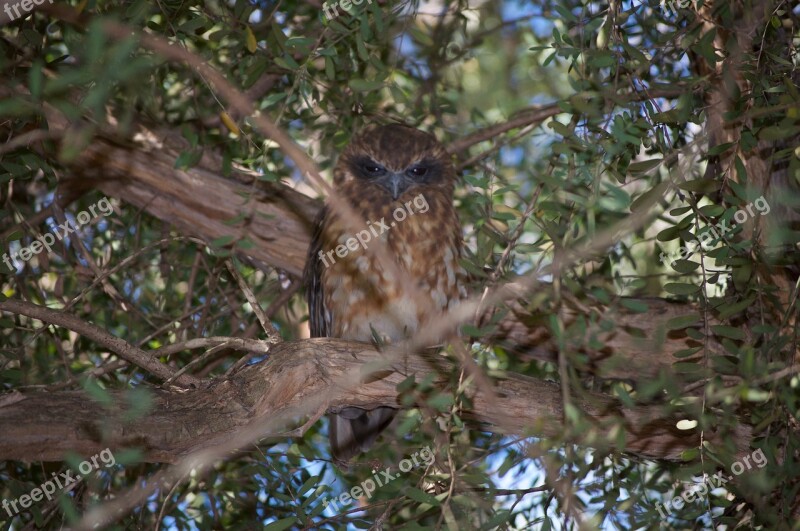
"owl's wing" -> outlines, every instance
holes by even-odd
[[[324,266],[318,256],[323,244],[322,234],[324,221],[327,214],[327,207],[323,207],[315,221],[314,229],[304,272],[304,281],[309,313],[309,324],[311,337],[329,337],[331,332],[331,314],[325,309],[324,294],[322,282],[322,270]]]

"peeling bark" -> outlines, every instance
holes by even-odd
[[[248,366],[228,379],[216,379],[202,388],[179,392],[151,389],[154,407],[142,417],[130,419],[125,407],[125,392],[112,391],[113,408],[94,401],[83,391],[7,395],[0,405],[0,458],[33,461],[62,460],[68,450],[88,455],[105,448],[140,447],[148,462],[174,462],[188,453],[213,446],[234,436],[240,430],[269,420],[269,428],[260,433],[263,437],[284,436],[300,412],[354,405],[366,407],[398,406],[396,386],[410,374],[416,374],[418,381],[434,370],[438,375],[457,369],[439,355],[406,355],[395,371],[384,371],[340,394],[340,381],[348,374],[358,373],[364,363],[377,362],[383,358],[368,344],[332,339],[316,339],[277,344],[266,362]],[[467,419],[497,432],[553,437],[564,434],[561,391],[558,384],[509,373],[505,378],[496,380],[494,398],[475,390],[470,398],[472,405],[464,414]],[[596,428],[582,435],[582,440],[599,447],[614,447],[609,434],[619,418],[623,419],[626,444],[622,450],[650,458],[678,459],[681,452],[700,445],[699,430],[679,430],[674,426],[680,417],[663,418],[662,405],[627,407],[602,394],[587,393],[575,397],[575,404],[591,418]],[[735,434],[705,434],[706,440],[733,440],[739,453],[747,451],[752,429],[741,424]]]

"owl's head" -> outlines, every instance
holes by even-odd
[[[365,186],[375,186],[382,190],[394,200],[399,199],[406,191],[414,195],[415,189],[430,188],[439,188],[451,194],[454,186],[456,175],[452,162],[443,145],[432,135],[414,128],[398,124],[369,126],[357,136],[343,152],[334,171],[334,181],[338,186],[350,181],[363,182]]]

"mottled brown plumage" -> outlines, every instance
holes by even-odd
[[[464,296],[463,271],[459,265],[462,241],[461,228],[452,202],[456,175],[445,149],[432,135],[401,125],[367,127],[343,152],[334,170],[335,191],[355,210],[357,220],[349,219],[328,202],[320,216],[310,247],[306,271],[311,337],[334,337],[364,341],[373,340],[373,330],[386,341],[396,342],[412,336],[420,326],[440,316]],[[394,408],[380,408],[370,411],[352,407],[332,415],[329,433],[334,460],[341,466],[369,447],[394,416]],[[395,267],[382,266],[375,241],[379,238],[384,241],[386,250]]]

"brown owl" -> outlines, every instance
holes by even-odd
[[[339,338],[369,342],[378,334],[384,341],[397,342],[410,337],[424,324],[440,316],[466,295],[463,281],[464,273],[459,264],[462,251],[462,231],[453,203],[456,172],[446,150],[432,135],[407,126],[393,124],[367,127],[342,153],[334,170],[334,186],[339,197],[345,200],[357,214],[359,227],[354,227],[352,216],[347,224],[329,201],[320,213],[309,251],[305,274],[311,336]],[[395,416],[395,408],[381,407],[371,410],[349,407],[330,415],[329,436],[332,456],[339,467],[345,467],[351,458],[367,450]],[[393,265],[385,268],[380,259],[387,257],[368,248],[382,238]]]

